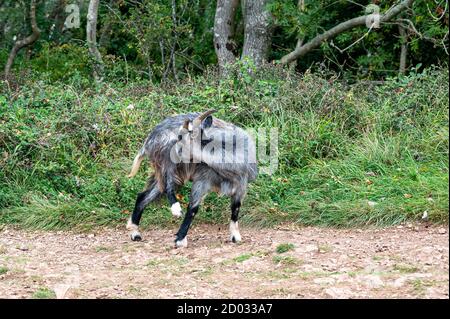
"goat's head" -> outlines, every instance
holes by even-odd
[[[215,110],[209,110],[199,115],[192,120],[186,119],[183,125],[179,128],[178,135],[178,139],[175,145],[176,153],[181,157],[182,161],[188,162],[194,159],[196,154],[200,155],[202,146],[203,145],[208,143],[208,129],[210,129],[212,125],[213,121],[211,114],[215,112]]]

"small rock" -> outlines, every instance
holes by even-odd
[[[326,294],[333,298],[338,299],[348,299],[352,294],[351,290],[346,288],[342,288],[332,287],[324,290],[325,294]]]
[[[363,277],[362,278],[362,279],[364,283],[367,287],[376,289],[381,287],[384,286],[384,282],[383,281],[379,276],[373,275],[367,275]]]
[[[348,283],[350,279],[351,280],[349,275],[346,273],[344,273],[340,274],[335,274],[330,276],[338,282],[336,283],[340,283],[343,282]],[[345,268],[341,268],[342,271],[350,272],[353,270],[350,268],[343,267]]]
[[[64,299],[70,287],[70,285],[66,284],[59,284],[54,287],[54,291],[57,299]]]
[[[375,252],[383,252],[389,250],[389,247],[386,245],[381,245],[377,244],[376,247]]]
[[[323,269],[318,267],[314,267],[314,266],[310,264],[307,264],[303,265],[302,269],[306,272],[319,272],[317,273],[323,272]]]
[[[401,277],[397,279],[396,279],[393,284],[394,287],[399,288],[401,287],[406,283],[409,278],[405,277]]]
[[[332,278],[326,277],[322,277],[324,278],[317,278],[312,281],[315,283],[321,285],[325,285],[334,284],[335,282],[336,281]]]
[[[434,251],[435,250],[434,247],[430,246],[426,246],[424,247],[420,250],[423,250],[421,251],[427,254],[432,254]]]
[[[315,245],[310,244],[308,245],[302,245],[296,248],[295,247],[295,251],[301,253],[305,253],[312,252],[317,250],[317,246]]]
[[[438,228],[438,233],[441,234],[446,234],[447,230],[444,228],[440,228],[439,230]]]

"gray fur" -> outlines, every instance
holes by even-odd
[[[188,181],[193,181],[188,210],[180,230],[177,235],[177,243],[184,239],[192,219],[195,215],[202,200],[211,191],[231,197],[233,203],[239,203],[235,212],[236,218],[239,211],[240,204],[246,194],[248,183],[255,180],[257,176],[256,151],[253,139],[241,128],[216,118],[204,119],[200,127],[196,127],[191,123],[199,116],[197,112],[170,117],[164,120],[153,129],[145,141],[135,160],[147,156],[154,167],[155,172],[149,184],[149,189],[138,197],[132,219],[134,224],[138,225],[142,211],[148,203],[165,193],[171,205],[176,203],[175,190]],[[204,137],[204,142],[201,142],[200,137]]]

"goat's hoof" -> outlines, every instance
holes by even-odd
[[[237,243],[241,241],[241,237],[238,226],[238,222],[231,221],[230,224],[230,239],[233,243]]]
[[[185,238],[181,240],[175,240],[175,244],[176,248],[186,248],[187,246],[187,237],[183,237]]]
[[[131,235],[131,240],[134,241],[141,241],[142,239],[142,238],[141,234],[137,232],[133,232]]]
[[[241,242],[241,236],[239,235],[233,235],[232,237],[231,235],[231,240],[233,243],[237,243]]]

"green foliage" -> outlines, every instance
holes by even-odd
[[[282,243],[284,244],[279,244],[276,248],[276,252],[280,254],[283,253],[293,250],[294,250],[295,246],[291,243]]]
[[[56,297],[56,295],[54,291],[50,289],[46,288],[39,288],[38,290],[33,293],[32,298],[35,299],[55,299]]]
[[[376,79],[383,78],[396,74],[399,68],[401,38],[399,34],[398,23],[384,23],[381,28],[372,30],[368,33],[368,28],[364,27],[353,28],[322,44],[321,49],[310,53],[299,61],[300,68],[305,69],[318,62],[325,64],[328,68],[341,72],[348,79]],[[272,54],[275,58],[280,58],[296,46],[297,39],[302,39],[304,44],[319,34],[341,23],[356,17],[368,14],[365,9],[370,5],[376,4],[382,14],[401,1],[396,0],[378,1],[361,1],[305,0],[303,7],[298,7],[298,1],[273,0],[269,8],[273,14],[276,27],[276,35],[274,39],[276,49]],[[444,2],[416,1],[410,10],[399,17],[407,31],[407,40],[409,51],[407,68],[411,68],[419,63],[425,66],[442,63],[448,60],[448,30],[449,13]]]
[[[287,266],[292,265],[297,265],[299,262],[299,260],[294,257],[288,256],[283,256],[277,255],[272,257],[272,259],[275,264],[279,265],[283,265]]]
[[[202,74],[209,66],[217,64],[213,41],[213,35],[216,1],[200,0],[186,1],[149,0],[135,1],[100,1],[98,18],[97,39],[105,64],[105,79],[111,82],[126,82],[148,80],[155,82],[169,82]],[[63,26],[68,14],[64,10],[67,0],[37,2],[37,22],[41,31],[40,39],[31,47],[21,50],[14,63],[14,74],[21,78],[21,71],[31,69],[40,71],[53,80],[60,80],[66,83],[81,82],[91,71],[86,46],[86,21],[88,1],[76,1],[80,9],[80,27],[68,29]],[[369,31],[366,27],[353,28],[322,44],[320,48],[309,53],[298,61],[296,69],[300,71],[325,67],[340,73],[349,81],[361,79],[383,79],[398,73],[401,42],[397,22],[383,24],[381,28]],[[366,14],[366,7],[374,1],[366,1],[305,0],[303,7],[298,8],[298,0],[272,0],[267,8],[272,12],[274,29],[269,60],[277,60],[295,48],[298,38],[306,43],[319,34],[347,20]],[[411,10],[399,17],[407,30],[408,55],[407,62],[408,71],[421,64],[422,68],[447,63],[449,8],[444,6],[444,1],[415,1]],[[22,39],[30,34],[29,11],[29,1],[3,0],[0,12],[0,28],[3,32],[0,42],[0,65],[4,65],[15,40]],[[245,26],[242,10],[239,5],[234,26],[235,34],[231,40],[236,44],[236,48],[242,48]],[[376,1],[382,13],[400,1],[398,0]],[[241,53],[236,49],[236,57]]]
[[[126,55],[134,57],[132,61],[139,70],[139,74],[136,78],[159,80],[175,79],[181,75],[186,73],[202,71],[208,63],[215,63],[216,59],[213,46],[211,29],[213,25],[215,3],[202,0],[190,1],[175,1],[175,8],[170,1],[154,1],[146,0],[141,2],[124,4],[113,10],[114,14],[107,17],[113,30],[110,43],[105,43],[107,50],[112,52],[118,59]],[[124,43],[120,46],[116,43]]]
[[[242,223],[265,226],[288,222],[310,225],[331,225],[344,227],[358,225],[388,225],[419,220],[426,209],[431,222],[448,223],[448,70],[433,68],[404,77],[388,79],[381,85],[358,83],[350,85],[331,74],[315,74],[308,72],[301,76],[275,67],[266,68],[249,76],[244,65],[228,79],[219,80],[216,73],[208,71],[205,76],[192,78],[177,86],[161,86],[147,82],[104,84],[91,88],[85,86],[82,81],[64,84],[31,75],[17,91],[4,90],[0,97],[0,223],[10,223],[32,228],[57,229],[87,229],[101,225],[125,224],[137,195],[146,185],[147,164],[134,179],[127,179],[132,159],[150,130],[166,116],[215,108],[218,117],[247,128],[275,127],[279,129],[279,165],[274,175],[262,175],[251,185],[242,210]],[[213,223],[226,223],[230,216],[228,199],[211,194],[206,199],[195,221]],[[175,225],[165,199],[161,203],[149,205],[143,217],[143,224]],[[188,186],[181,190],[182,204],[186,208],[190,190]]]
[[[83,82],[84,81],[86,85],[90,82],[85,80],[90,76],[91,70],[87,48],[78,46],[73,44],[69,44],[55,45],[48,42],[42,43],[42,48],[33,60],[33,70],[41,77],[47,77],[51,81],[55,81],[68,82],[76,80]]]
[[[247,253],[249,254],[243,254],[232,259],[236,262],[239,263],[243,262],[251,258],[252,256],[253,258],[253,254]]]
[[[6,274],[9,270],[7,267],[1,266],[0,267],[0,275]]]

